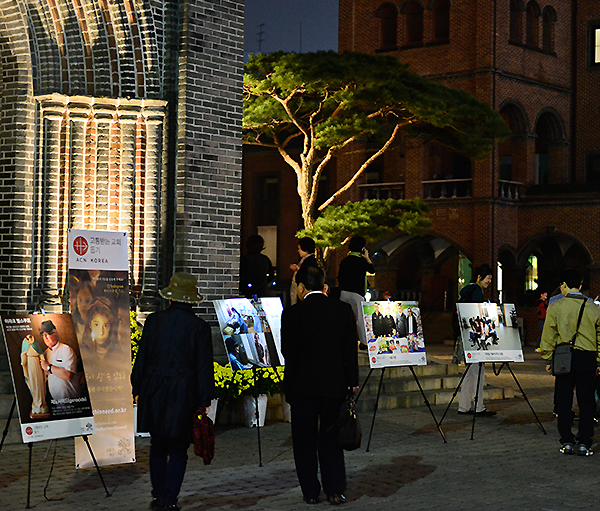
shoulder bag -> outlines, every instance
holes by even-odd
[[[328,429],[328,433],[333,435],[337,440],[338,445],[343,449],[350,451],[360,448],[362,434],[359,420],[356,411],[356,403],[353,392],[349,392],[341,406],[339,416],[335,423]]]
[[[561,376],[570,374],[571,368],[572,351],[578,332],[584,309],[587,299],[583,297],[583,302],[579,312],[577,323],[576,330],[570,342],[569,343],[557,345],[553,353],[552,358],[551,367],[552,375],[557,376]]]

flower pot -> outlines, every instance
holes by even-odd
[[[256,401],[254,396],[242,396],[241,401],[243,419],[245,427],[257,427],[256,414]],[[267,405],[267,395],[258,395],[259,419],[259,427],[263,427],[266,415]]]
[[[211,399],[210,409],[207,415],[212,421],[214,423],[215,423],[217,410],[218,406],[218,399]]]
[[[291,407],[289,403],[285,400],[285,397],[282,393],[282,400],[281,405],[282,409],[283,421],[286,422],[290,422],[291,424]]]
[[[137,422],[138,406],[135,402],[133,406],[134,424],[134,432],[135,436],[140,437],[150,437],[150,434],[147,432],[138,432],[137,427]]]

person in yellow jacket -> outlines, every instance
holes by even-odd
[[[555,376],[555,405],[558,416],[557,422],[561,446],[560,452],[564,454],[575,454],[586,456],[593,454],[591,448],[594,431],[594,423],[595,401],[594,397],[595,379],[599,373],[600,323],[600,308],[587,298],[580,292],[582,281],[581,274],[575,270],[565,270],[561,276],[560,288],[563,298],[551,304],[548,309],[540,346],[542,358],[550,363],[557,345],[570,343],[574,335],[577,331],[572,353],[571,369],[570,374]],[[575,389],[579,408],[579,428],[577,438],[571,432],[573,393]],[[578,316],[583,305],[583,312],[579,326],[577,327]],[[546,369],[550,371],[549,364]]]

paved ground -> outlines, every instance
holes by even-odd
[[[559,455],[555,420],[552,414],[552,378],[544,373],[544,364],[528,349],[526,363],[511,366],[548,434],[544,435],[523,397],[491,402],[488,407],[499,412],[495,418],[478,418],[475,424],[474,439],[470,441],[472,421],[468,416],[457,416],[455,403],[442,425],[448,441],[444,443],[426,407],[377,412],[370,450],[365,452],[372,416],[362,415],[363,448],[346,454],[348,485],[346,510],[517,510],[561,510],[598,509],[597,490],[600,454],[587,458]],[[257,430],[240,427],[217,428],[216,457],[211,465],[206,466],[192,454],[180,498],[180,507],[185,510],[285,510],[330,508],[326,502],[312,508],[302,502],[293,466],[289,423],[273,423],[261,429],[262,463],[259,467]],[[144,510],[149,504],[148,439],[138,439],[136,464],[102,468],[102,474],[113,497],[107,498],[95,470],[74,470],[73,440],[34,443],[31,489],[31,508],[39,510]],[[8,445],[0,454],[0,510],[22,509],[26,506],[28,446]],[[487,376],[491,385],[516,386],[511,376],[503,371],[499,377]],[[52,466],[55,444],[57,448],[54,469],[44,496],[44,489]],[[434,355],[441,358],[449,356],[448,350],[439,348]],[[437,406],[433,411],[439,419],[445,407]]]

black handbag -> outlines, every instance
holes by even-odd
[[[335,436],[338,444],[342,449],[350,451],[360,448],[362,435],[360,424],[356,411],[356,403],[353,392],[350,392],[342,404],[340,410],[339,416],[335,423],[328,429],[328,433]]]
[[[577,323],[576,330],[570,342],[565,344],[557,345],[552,355],[551,370],[553,376],[561,376],[570,374],[571,368],[572,350],[578,333],[578,329],[580,324],[587,299],[584,298],[579,314]]]

